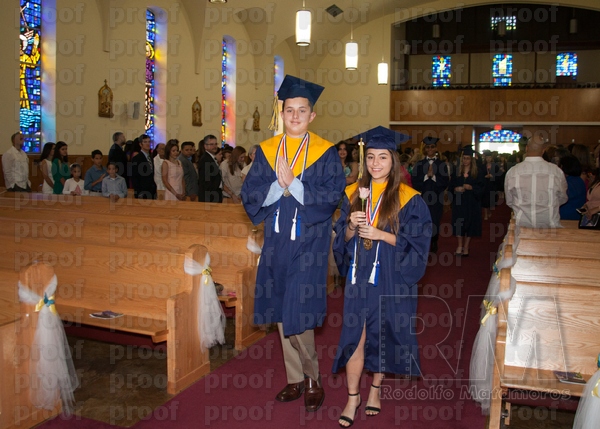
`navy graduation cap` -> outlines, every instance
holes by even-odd
[[[319,85],[290,75],[286,75],[277,93],[278,99],[283,101],[289,98],[303,97],[308,99],[313,106],[320,96],[324,89],[324,87]]]
[[[425,145],[437,145],[439,138],[428,136],[429,137],[425,137],[422,141]]]
[[[314,106],[324,89],[324,86],[319,85],[291,75],[286,75],[280,86],[274,99],[272,117],[269,126],[269,130],[276,130],[278,127],[278,100],[285,101],[286,99],[300,97],[307,98],[312,106]]]
[[[473,156],[474,152],[472,145],[469,145],[462,148],[462,155],[465,156]]]
[[[382,126],[378,126],[362,133],[354,137],[354,138],[363,140],[366,144],[366,148],[381,149],[386,149],[394,151],[396,150],[398,145],[408,141],[411,137],[402,133],[394,131]]]

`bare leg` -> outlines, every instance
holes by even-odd
[[[357,348],[346,365],[346,369],[348,389],[348,394],[354,394],[359,392],[360,380],[364,365],[364,348],[366,335],[364,326]],[[342,412],[342,415],[354,420],[354,418],[356,409],[359,405],[361,401],[360,395],[355,396],[349,396],[346,406]],[[348,427],[349,423],[339,419],[339,424],[344,427]]]
[[[464,241],[464,245],[463,254],[469,254],[469,246],[471,238],[472,237],[465,237]]]
[[[463,253],[463,238],[462,236],[458,236],[457,238],[458,242],[458,246],[455,253],[459,255]]]
[[[380,388],[371,387],[370,390],[367,402],[367,407],[370,407],[379,409],[381,408],[380,393]],[[384,373],[374,373],[373,376],[372,386],[380,387],[384,378]],[[367,410],[366,413],[367,415],[372,416],[377,415],[380,411],[371,410]]]

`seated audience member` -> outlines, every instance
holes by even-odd
[[[58,141],[55,147],[52,164],[52,174],[54,183],[53,192],[55,194],[62,194],[64,185],[66,181],[71,175],[68,162],[68,145],[62,141]]]
[[[84,182],[81,178],[82,170],[80,164],[75,163],[70,166],[70,172],[72,177],[66,180],[63,189],[62,193],[65,195],[87,195],[90,193],[84,189]]]
[[[555,165],[544,160],[542,156],[547,145],[539,135],[531,138],[526,147],[526,157],[524,161],[514,166],[508,170],[505,180],[505,197],[507,205],[514,211],[517,226],[533,227],[537,228],[560,227],[560,220],[559,207],[567,201],[567,183],[564,173]]]
[[[29,163],[27,155],[23,150],[24,136],[19,132],[11,135],[12,147],[2,155],[2,164],[5,180],[5,185],[8,191],[15,192],[31,192],[31,183],[29,179]]]
[[[92,153],[93,166],[87,170],[85,177],[84,185],[84,189],[89,192],[90,195],[96,196],[100,196],[102,192],[102,180],[107,176],[107,172],[102,164],[103,158],[103,153],[99,150],[94,150]]]
[[[38,161],[39,168],[43,179],[42,190],[41,188],[43,194],[52,194],[53,190],[54,182],[52,176],[52,160],[54,153],[55,143],[49,142],[44,145],[41,156]]]
[[[117,167],[114,162],[110,162],[107,167],[108,176],[103,179],[102,184],[102,193],[103,197],[109,198],[113,201],[117,201],[119,198],[123,198],[127,197],[127,186],[124,178],[117,174]]]
[[[597,168],[594,171],[594,178],[590,184],[587,194],[587,201],[584,207],[586,214],[590,217],[594,214],[600,212],[600,172]]]
[[[580,216],[577,209],[582,207],[586,201],[586,187],[582,178],[580,177],[582,168],[579,160],[573,156],[569,156],[562,159],[561,163],[561,167],[566,177],[567,185],[567,202],[560,206],[560,219],[567,220],[578,220]]]
[[[223,197],[229,199],[236,204],[241,203],[241,198],[240,196],[243,182],[242,175],[242,169],[245,164],[246,150],[240,146],[236,146],[232,151],[230,157],[222,162],[220,165],[221,174],[223,181]]]

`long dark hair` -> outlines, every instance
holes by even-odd
[[[236,165],[238,164],[238,160],[241,155],[246,153],[246,149],[241,146],[237,146],[232,150],[232,154],[230,156],[228,163],[229,170],[231,175],[234,175],[236,169],[240,168]]]
[[[55,145],[55,143],[53,142],[46,142],[48,143],[44,144],[42,152],[38,160],[36,160],[36,164],[40,164],[45,160],[49,158],[51,152]]]
[[[67,146],[68,146],[64,141],[60,141],[56,143],[55,150],[53,158],[53,162],[55,159],[59,159],[59,161],[66,163],[68,163],[68,155],[62,158],[60,156],[60,151],[62,147]]]
[[[344,164],[349,165],[352,161],[353,163],[352,152],[352,146],[344,141],[339,141],[335,146],[337,151],[339,152],[341,146],[344,145],[347,153],[346,157],[344,160]]]
[[[400,160],[397,152],[388,150],[392,160],[392,166],[388,178],[386,187],[383,194],[381,206],[376,227],[382,230],[387,226],[389,226],[393,234],[397,233],[399,226],[398,214],[400,210],[399,188],[401,183],[406,183],[400,169]],[[351,205],[350,213],[356,211],[363,211],[362,202],[359,197],[359,188],[369,188],[372,178],[366,166],[366,161],[365,161],[363,177],[359,180],[357,189],[351,197],[350,203]]]

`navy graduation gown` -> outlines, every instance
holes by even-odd
[[[379,257],[380,267],[377,287],[368,282],[377,247],[375,241],[371,250],[367,250],[361,245],[358,249],[356,284],[351,283],[351,273],[347,271],[354,252],[355,237],[345,243],[345,235],[350,204],[345,196],[340,218],[335,226],[334,252],[341,272],[347,273],[344,302],[343,326],[338,348],[332,369],[334,373],[346,364],[356,349],[364,326],[366,333],[364,368],[371,371],[415,375],[420,375],[418,347],[415,332],[415,315],[417,308],[417,283],[425,272],[432,231],[432,224],[429,210],[423,199],[407,185],[402,185],[401,191],[414,194],[403,204],[398,216],[400,228],[396,235],[396,245],[392,246],[382,241],[379,247]],[[386,227],[385,232],[392,232]]]
[[[265,151],[273,154],[273,146],[279,142],[281,135],[265,141],[257,151],[253,164],[243,184],[241,195],[245,209],[251,221],[256,225],[264,221],[264,243],[261,254],[256,278],[254,324],[266,324],[282,322],[285,336],[296,335],[322,325],[326,312],[328,257],[331,242],[332,224],[331,218],[341,198],[345,185],[345,179],[337,151],[333,145],[310,132],[309,158],[313,157],[313,163],[307,164],[302,181],[304,188],[304,205],[300,204],[293,196],[285,197],[267,207],[262,206],[268,194],[271,184],[278,179],[271,164],[265,155]],[[301,231],[293,242],[289,237],[296,208]],[[279,207],[279,233],[274,232],[274,217]]]

